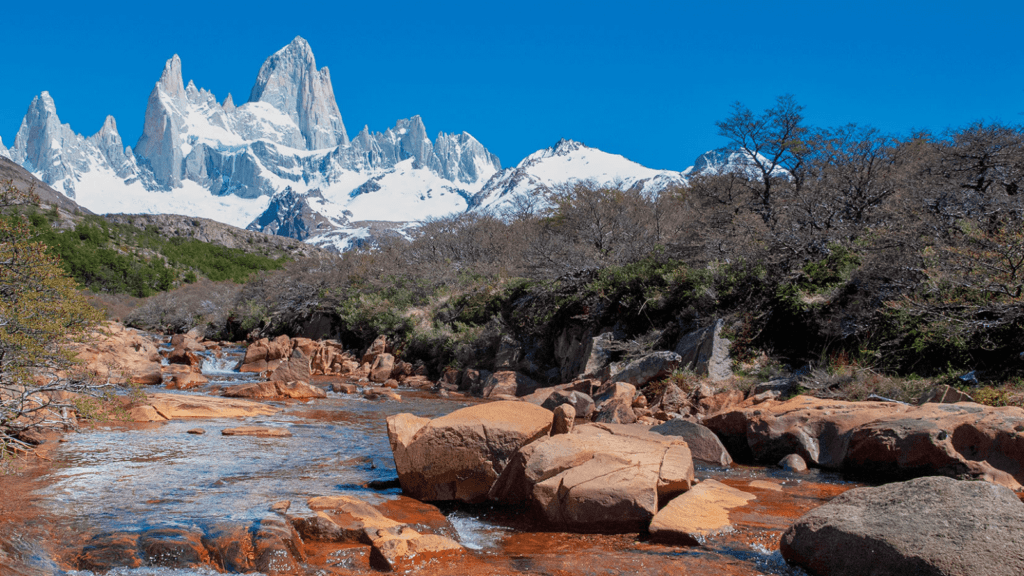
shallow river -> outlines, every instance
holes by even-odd
[[[386,434],[385,417],[402,411],[435,418],[474,401],[443,399],[429,392],[401,390],[403,402],[365,400],[358,396],[329,393],[329,398],[307,402],[273,403],[284,409],[275,415],[248,419],[192,420],[130,426],[105,426],[69,435],[56,454],[54,466],[38,492],[49,522],[48,533],[59,541],[74,541],[78,535],[169,527],[195,529],[222,521],[252,521],[266,516],[269,504],[285,500],[292,502],[289,514],[303,514],[308,497],[346,493],[377,503],[397,497],[399,488],[369,489],[366,484],[397,479]],[[580,535],[543,531],[512,511],[486,507],[442,507],[470,554],[455,565],[423,569],[422,574],[539,574],[562,575],[663,574],[683,575],[760,574],[798,575],[802,573],[785,565],[777,551],[779,535],[801,514],[853,486],[836,477],[813,474],[797,475],[766,468],[734,467],[730,469],[698,468],[698,478],[713,478],[758,496],[756,500],[732,513],[735,530],[694,548],[647,543],[643,535]],[[241,351],[231,350],[221,360],[209,356],[203,367],[211,382],[197,393],[252,377],[230,371]],[[222,437],[220,430],[244,424],[288,427],[292,438]],[[123,568],[108,573],[120,576],[187,576],[216,574],[209,569]],[[40,572],[87,576],[92,572],[62,572],[51,558],[37,552],[30,561]],[[330,567],[310,568],[310,574],[365,574],[369,571],[340,561]],[[205,434],[187,433],[200,427]]]

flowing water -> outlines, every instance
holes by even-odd
[[[276,415],[245,419],[195,420],[124,426],[104,426],[68,435],[55,456],[55,464],[37,492],[47,523],[47,537],[72,543],[77,535],[118,532],[136,532],[156,528],[202,529],[219,522],[250,522],[265,517],[272,502],[290,501],[289,515],[302,515],[309,497],[347,493],[377,504],[397,497],[401,490],[389,487],[397,477],[386,434],[385,417],[402,411],[433,418],[470,404],[472,399],[445,399],[428,392],[402,390],[402,403],[329,393],[327,398],[307,402],[270,403],[283,408]],[[489,507],[446,507],[442,509],[470,554],[453,567],[436,566],[426,572],[437,574],[549,574],[553,575],[642,574],[801,574],[784,563],[777,551],[779,535],[799,515],[853,486],[833,477],[813,474],[797,475],[761,468],[734,467],[730,469],[698,468],[699,478],[714,478],[759,497],[733,514],[735,530],[694,548],[658,545],[646,541],[643,535],[582,535],[543,531],[512,511]],[[207,353],[202,370],[211,383],[187,394],[211,393],[221,386],[255,378],[233,371],[242,350],[226,350],[220,358]],[[89,576],[89,571],[59,571],[59,545],[48,547],[50,554],[33,551],[30,542],[13,553],[39,572]],[[118,576],[206,576],[218,573],[211,569],[118,568],[108,573]],[[263,438],[221,435],[221,429],[245,424],[288,428],[291,438]],[[309,574],[361,574],[369,571],[337,562],[328,568],[311,568]],[[205,434],[188,433],[199,427]]]

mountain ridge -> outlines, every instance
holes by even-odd
[[[12,148],[0,151],[48,184],[96,213],[175,213],[204,216],[240,228],[287,235],[342,251],[369,232],[365,227],[353,227],[354,222],[395,222],[394,230],[412,222],[472,210],[499,210],[520,195],[542,198],[559,186],[582,179],[599,185],[637,187],[650,194],[685,183],[691,169],[681,172],[649,169],[627,159],[566,139],[528,156],[516,166],[503,169],[499,159],[468,132],[440,133],[431,141],[421,116],[400,119],[382,132],[365,127],[350,141],[337,104],[328,67],[318,68],[311,46],[300,36],[264,60],[247,101],[237,106],[229,93],[221,103],[214,94],[183,78],[180,56],[168,58],[148,98],[143,132],[134,148],[123,145],[114,117],[108,116],[98,133],[86,138],[60,122],[53,98],[45,91],[32,100]]]

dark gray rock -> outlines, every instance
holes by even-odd
[[[641,386],[647,383],[667,376],[680,365],[680,356],[674,352],[662,351],[649,354],[626,364],[618,363],[611,365],[609,380],[615,382],[625,382],[637,386]]]
[[[723,380],[732,376],[731,361],[729,354],[730,341],[720,336],[724,321],[720,318],[713,325],[693,331],[684,335],[677,344],[675,351],[681,358],[680,365],[685,368],[690,369],[697,375],[706,376],[715,381]]]
[[[541,405],[543,407],[553,411],[558,407],[562,405],[571,405],[575,410],[575,416],[582,418],[590,418],[596,408],[595,400],[588,395],[578,391],[570,390],[556,390],[550,394],[546,400]]]
[[[906,482],[850,490],[803,516],[783,534],[779,548],[784,558],[816,575],[839,576],[960,576],[964,575],[1017,576],[1024,573],[1024,505],[1009,489],[986,482],[960,481],[942,477],[925,477]]]
[[[686,441],[690,448],[693,459],[710,465],[727,467],[731,465],[733,461],[727,450],[715,433],[708,428],[700,424],[677,418],[651,428],[650,431],[664,435],[681,437]]]

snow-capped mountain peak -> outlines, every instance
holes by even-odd
[[[595,185],[619,188],[637,188],[646,193],[655,194],[670,186],[685,184],[686,179],[681,173],[647,168],[620,155],[608,153],[573,140],[561,139],[552,147],[537,151],[526,158],[518,166],[496,173],[471,200],[471,206],[478,210],[501,210],[518,196],[535,196],[540,204],[545,204],[547,195],[551,191],[574,182],[587,182]]]
[[[747,151],[728,148],[719,148],[704,153],[695,160],[693,165],[682,173],[688,176],[700,174],[705,175],[717,175],[733,173],[741,174],[749,178],[759,179],[763,176],[761,170],[757,166],[754,155]],[[773,171],[773,175],[788,179],[789,174],[784,168],[776,167]],[[763,156],[758,155],[761,164],[765,165],[769,160]]]
[[[5,158],[10,159],[10,153],[6,147],[3,144],[2,138],[0,138],[0,157],[4,157]]]
[[[267,59],[260,70],[250,95],[249,102],[266,102],[287,115],[296,123],[305,141],[305,148],[309,150],[325,149],[348,144],[349,140],[335,98],[329,72],[326,67],[317,70],[314,56],[311,48],[306,40],[297,36],[291,43]]]
[[[222,101],[195,81],[183,79],[181,59],[176,55],[167,60],[149,95],[142,135],[134,148],[124,146],[113,117],[107,117],[99,131],[87,139],[60,123],[53,100],[45,91],[33,100],[10,151],[0,143],[0,155],[6,155],[93,212],[171,213],[200,215],[236,226],[299,237],[313,244],[342,250],[385,234],[398,234],[428,218],[472,210],[500,209],[520,195],[535,196],[542,205],[551,191],[579,181],[652,193],[685,183],[687,174],[741,164],[741,159],[707,157],[685,173],[653,169],[567,138],[529,156],[515,167],[503,170],[497,157],[468,132],[440,133],[432,140],[420,115],[400,120],[382,132],[365,127],[350,142],[335,99],[329,69],[318,68],[309,43],[298,37],[262,64],[247,102],[237,106],[230,93]]]

